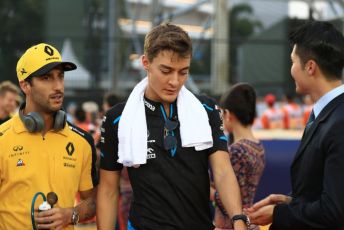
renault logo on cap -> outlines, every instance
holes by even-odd
[[[49,46],[45,46],[44,51],[46,53],[50,56],[53,56],[54,52],[52,48]]]

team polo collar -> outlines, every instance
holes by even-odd
[[[153,101],[149,99],[145,96],[144,97],[144,102],[146,109],[146,113],[151,114],[162,116],[161,112],[160,107],[162,104],[163,103]],[[176,109],[176,99],[173,103],[173,107],[174,111],[178,111]]]
[[[14,120],[13,124],[13,128],[16,133],[28,132],[24,124],[21,120],[19,116],[19,113],[16,113],[13,117],[12,119]],[[61,134],[65,136],[68,136],[69,128],[68,124],[66,124],[65,127],[57,132],[55,133]],[[53,130],[51,130],[48,132],[53,132]]]

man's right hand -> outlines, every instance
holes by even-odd
[[[281,203],[287,204],[291,202],[292,198],[292,197],[280,194],[272,194],[257,203],[255,203],[252,207],[245,209],[244,208],[244,213],[248,215],[250,217],[251,221],[253,224],[262,225],[270,224],[272,221],[273,210],[275,205],[278,204],[283,204]]]
[[[265,206],[269,205],[273,205],[285,203],[287,204],[291,202],[292,198],[292,197],[280,194],[271,194],[271,195],[256,203],[251,207],[246,209],[245,210],[246,213],[251,213],[256,211]]]
[[[72,223],[71,222],[72,208],[55,208],[45,211],[38,212],[35,218],[36,224],[38,229],[49,229],[53,228],[57,230],[61,229]]]

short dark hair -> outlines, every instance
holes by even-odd
[[[107,93],[104,95],[103,102],[107,103],[109,107],[113,107],[115,105],[120,102],[120,98],[117,94],[110,92],[108,93]]]
[[[292,46],[296,45],[296,53],[300,58],[303,67],[306,63],[306,62],[312,59],[316,62],[327,79],[330,80],[341,79],[342,72],[344,64],[344,38],[341,32],[338,31],[333,25],[328,22],[314,21],[309,21],[290,32],[289,39]]]
[[[226,109],[235,114],[235,115],[242,125],[246,126],[248,125],[252,125],[256,116],[256,93],[254,89],[250,84],[246,83],[237,83],[231,87],[229,91],[228,91],[221,97],[220,102],[220,106],[222,109]]]
[[[168,23],[164,23],[155,27],[145,36],[144,49],[144,53],[147,57],[150,62],[162,51],[168,50],[177,53],[180,57],[185,58],[192,55],[192,45],[191,40],[188,34],[181,27]]]
[[[32,75],[31,75],[27,77],[24,81],[28,82],[31,86],[33,83],[33,79],[32,81],[33,77]]]
[[[75,119],[79,122],[85,122],[86,120],[86,113],[84,109],[80,106],[78,106],[75,111],[75,115],[74,113]]]

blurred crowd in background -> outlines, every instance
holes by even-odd
[[[313,105],[312,102],[308,96],[303,97],[302,100],[293,97],[293,95],[286,95],[282,98],[278,99],[274,94],[270,93],[261,98],[257,98],[257,116],[254,120],[253,130],[303,130]],[[67,113],[67,120],[88,132],[92,135],[97,149],[98,159],[97,163],[99,163],[99,148],[101,128],[101,123],[104,115],[107,110],[118,103],[125,100],[116,94],[110,92],[103,96],[101,104],[97,103],[100,100],[77,102],[70,101],[64,106]],[[10,119],[12,115],[18,111],[23,100],[20,90],[17,86],[9,81],[4,81],[0,83],[0,122],[2,123]],[[119,216],[118,215],[117,229],[126,229],[126,224],[130,206],[131,194],[131,188],[127,172],[126,170],[122,170],[120,185]],[[94,222],[94,219],[87,222]]]
[[[253,128],[256,129],[285,129],[302,130],[304,128],[313,105],[313,103],[308,95],[307,95],[302,98],[295,98],[294,94],[287,94],[283,97],[279,99],[274,94],[270,93],[261,98],[258,98],[257,103],[257,116],[255,120]],[[84,130],[92,134],[96,143],[99,142],[100,126],[104,112],[117,103],[126,100],[114,93],[106,93],[102,100],[102,104],[96,102],[100,100],[78,102],[70,101],[65,105],[65,109],[68,115],[68,121],[75,124]],[[9,81],[4,81],[0,83],[0,122],[2,123],[10,118],[12,114],[18,111],[19,107],[22,102],[22,96],[19,87]]]

